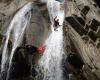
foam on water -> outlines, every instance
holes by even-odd
[[[60,2],[53,0],[49,0],[47,3],[47,5],[49,13],[50,19],[52,23],[51,28],[52,28],[52,32],[49,37],[46,41],[45,43],[46,47],[46,49],[44,53],[44,54],[40,60],[39,65],[41,67],[42,67],[44,74],[43,80],[63,80],[62,73],[63,75],[62,70],[61,63],[64,52],[63,47],[63,32],[62,27],[63,29],[62,25],[63,26],[64,15],[64,11],[62,9],[61,11]],[[59,20],[61,26],[58,28],[58,31],[54,31],[53,20],[56,16],[57,16],[57,17]]]

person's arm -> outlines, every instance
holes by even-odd
[[[56,20],[57,16],[54,18],[54,22]]]
[[[63,26],[61,25],[59,24],[59,26]]]

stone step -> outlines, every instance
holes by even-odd
[[[97,31],[98,27],[99,25],[100,27],[100,22],[95,19],[93,19],[89,27],[93,30],[96,31]]]
[[[81,14],[83,17],[87,17],[86,16],[90,9],[89,6],[83,6],[85,7],[81,10]]]
[[[70,16],[71,17],[66,17],[66,21],[79,33],[81,35],[87,34],[88,30],[87,32],[84,28],[85,22],[81,19],[83,18],[78,17],[74,17],[74,18]],[[78,22],[79,22],[79,23],[78,24]]]
[[[91,39],[95,42],[97,39],[97,35],[92,31],[91,30],[88,34]]]

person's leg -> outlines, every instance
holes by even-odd
[[[57,28],[59,27],[55,26],[54,29],[54,31],[58,31]]]

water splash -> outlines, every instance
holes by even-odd
[[[33,7],[32,5],[34,4],[30,2],[31,3],[26,4],[23,8],[18,11],[12,20],[7,30],[6,35],[6,39],[3,50],[2,56],[1,69],[1,74],[2,72],[8,70],[6,68],[6,64],[9,57],[9,68],[9,70],[12,62],[12,60],[14,53],[15,49],[19,46],[23,38],[24,33],[25,29],[28,25],[30,21],[31,17],[31,11]],[[8,42],[10,38],[10,36],[12,33],[12,48],[11,52],[12,53],[7,53],[8,47]],[[7,55],[9,54],[9,56]]]
[[[47,5],[49,13],[50,19],[52,23],[51,28],[52,26],[52,32],[48,39],[47,39],[45,43],[46,47],[46,49],[44,53],[44,54],[40,60],[39,64],[40,68],[42,68],[44,75],[43,80],[63,80],[61,63],[64,52],[63,47],[63,33],[62,26],[59,27],[58,30],[59,31],[54,31],[53,20],[57,15],[58,20],[59,18],[60,25],[64,25],[63,24],[64,16],[64,12],[62,9],[61,11],[60,2],[53,0],[49,0],[47,3]]]

